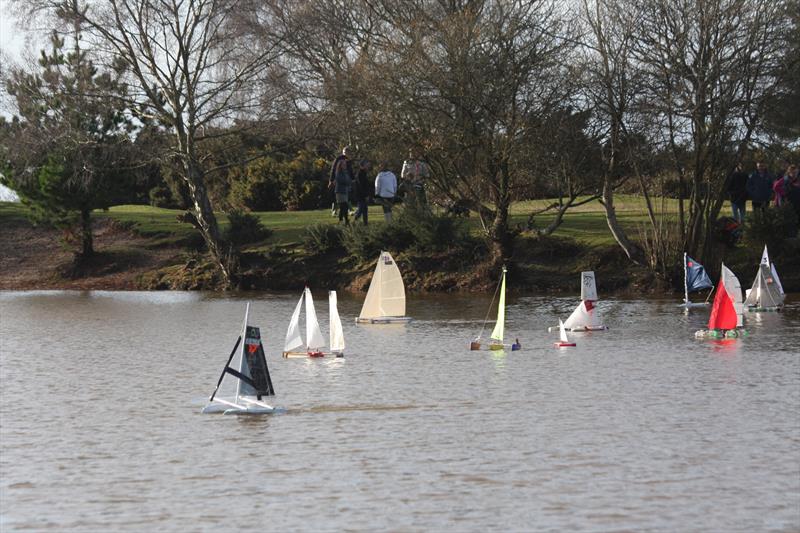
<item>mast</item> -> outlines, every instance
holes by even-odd
[[[684,252],[683,257],[684,281],[685,296],[684,300],[685,304],[689,304],[688,291],[688,279],[687,258],[687,254],[688,253]]]

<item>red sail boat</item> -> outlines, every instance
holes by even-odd
[[[707,329],[696,332],[695,337],[704,337],[708,336],[715,337],[723,336],[725,331],[730,330],[735,330],[737,326],[738,316],[733,301],[728,294],[722,279],[718,283]]]

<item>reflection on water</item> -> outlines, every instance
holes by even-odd
[[[546,330],[571,313],[577,301],[571,298],[508,297],[505,341],[520,337],[522,351],[469,351],[469,343],[482,328],[492,295],[411,296],[407,305],[412,324],[355,325],[362,300],[338,296],[347,345],[346,358],[284,359],[279,356],[297,295],[40,291],[0,293],[0,530],[142,531],[243,530],[262,523],[277,531],[400,530],[426,531],[633,530],[763,531],[800,529],[800,306],[791,300],[785,312],[749,314],[747,339],[696,340],[692,334],[708,322],[708,308],[682,312],[673,300],[605,300],[598,306],[610,331],[569,334],[577,348],[555,349],[558,333]],[[245,302],[250,300],[253,323],[260,326],[279,406],[288,408],[283,416],[227,417],[199,414],[240,331]],[[318,306],[320,323],[327,330],[327,306]]]

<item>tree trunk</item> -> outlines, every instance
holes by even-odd
[[[196,220],[196,226],[202,235],[212,257],[223,277],[226,287],[230,288],[235,285],[236,258],[232,249],[226,250],[203,180],[203,172],[199,165],[190,158],[185,165],[185,177],[193,207],[193,214]]]
[[[510,190],[509,192],[510,178],[508,165],[505,161],[500,163],[500,181],[498,185],[495,215],[491,230],[492,249],[493,261],[497,264],[504,264],[509,261],[513,253],[513,236],[509,230],[508,221],[508,217],[510,201]]]
[[[620,226],[616,216],[613,195],[613,188],[610,177],[606,177],[604,180],[601,205],[604,205],[607,224],[615,240],[629,259],[636,264],[641,265],[645,264],[643,252],[636,244],[629,240],[625,232]]]
[[[87,208],[83,208],[81,211],[81,257],[86,258],[90,257],[94,254],[93,245],[93,236],[91,222],[91,210]]]

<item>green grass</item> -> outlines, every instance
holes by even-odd
[[[106,211],[96,211],[95,216],[99,218],[109,217],[131,226],[138,234],[153,238],[156,243],[163,244],[187,242],[197,238],[196,230],[188,224],[180,222],[176,218],[182,211],[159,208],[143,205],[123,205],[113,207]],[[570,237],[588,245],[605,245],[615,243],[606,223],[603,208],[597,200],[569,210],[554,235]],[[255,212],[264,226],[274,231],[269,243],[286,245],[299,242],[308,226],[319,223],[337,224],[337,218],[331,216],[329,208],[312,211],[274,212]],[[630,195],[615,196],[617,216],[624,229],[635,237],[639,226],[647,221],[644,199]],[[510,210],[510,223],[512,227],[519,225],[524,227],[531,212],[549,205],[553,200],[535,200],[515,203]],[[0,220],[23,219],[28,209],[20,204],[0,203]],[[677,201],[669,199],[656,199],[657,209],[677,214]],[[372,205],[369,210],[370,224],[384,224],[381,207]],[[535,217],[536,228],[545,228],[554,218],[554,214],[546,213]],[[468,220],[475,234],[482,230],[478,217],[473,213]],[[220,225],[224,230],[228,223],[224,213],[217,213]],[[395,210],[395,216],[403,209],[401,204]]]

